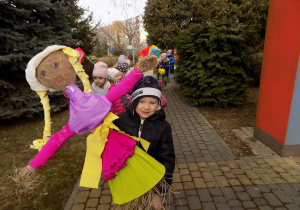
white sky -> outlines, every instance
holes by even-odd
[[[93,11],[93,15],[94,21],[95,23],[100,20],[101,20],[101,26],[110,24],[114,21],[119,20],[125,20],[126,18],[130,18],[144,13],[144,10],[145,4],[147,0],[79,0],[78,5],[89,10],[88,14]],[[114,2],[115,2],[117,6],[115,6]],[[129,6],[125,6],[126,3]]]

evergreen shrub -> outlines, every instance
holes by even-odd
[[[181,31],[176,40],[179,58],[177,62],[176,76],[176,80],[180,85],[182,93],[189,103],[196,106],[207,105],[217,107],[236,106],[242,104],[246,96],[246,91],[248,79],[245,70],[251,66],[250,63],[252,57],[249,52],[250,51],[249,44],[254,30],[249,27],[246,27],[240,24],[235,26],[231,26],[227,24],[209,25],[192,24],[185,30]]]
[[[38,95],[34,91],[30,89],[28,83],[13,84],[0,80],[0,90],[1,95],[0,100],[0,120],[4,120],[22,117],[31,118],[38,115],[43,115],[44,111]],[[61,111],[67,109],[69,106],[69,99],[65,98],[62,92],[49,92],[48,90],[48,94],[50,102],[51,113]]]

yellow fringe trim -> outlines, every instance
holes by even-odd
[[[67,47],[68,48],[64,48],[63,51],[65,54],[69,56],[69,61],[73,67],[77,75],[81,80],[84,86],[84,92],[91,93],[91,86],[89,80],[89,78],[82,66],[80,60],[80,58],[74,49]]]

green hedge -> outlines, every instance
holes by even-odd
[[[191,105],[206,105],[218,107],[225,107],[229,105],[241,105],[246,96],[246,89],[248,85],[248,78],[245,72],[250,71],[252,57],[250,53],[250,41],[255,38],[253,35],[255,31],[251,28],[242,25],[232,26],[224,24],[216,25],[208,25],[204,26],[199,24],[191,24],[187,29],[182,31],[177,38],[177,49],[179,56],[176,72],[176,81],[180,84],[181,90],[183,94]]]

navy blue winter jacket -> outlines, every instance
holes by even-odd
[[[171,69],[173,64],[175,63],[175,62],[174,58],[172,54],[170,54],[169,56],[168,54],[169,63],[170,61],[169,69]]]

